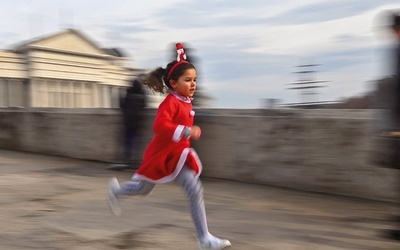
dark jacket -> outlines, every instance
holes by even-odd
[[[145,117],[145,108],[147,104],[147,98],[144,89],[142,85],[138,80],[134,80],[131,87],[128,88],[125,97],[121,99],[120,106],[122,110],[124,120],[125,128],[134,130],[138,129],[143,125]]]
[[[395,52],[394,67],[395,65],[394,72],[395,82],[396,82],[398,98],[400,99],[400,37],[398,40],[397,48],[396,46]],[[399,101],[400,103],[400,100]]]

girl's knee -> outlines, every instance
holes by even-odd
[[[201,182],[197,181],[198,180],[194,180],[192,181],[187,183],[187,187],[185,187],[189,190],[187,191],[198,194],[202,194],[203,192],[203,188]]]
[[[152,191],[155,186],[155,184],[148,182],[143,182],[143,195],[147,195]]]

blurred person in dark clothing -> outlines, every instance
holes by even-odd
[[[123,98],[120,99],[120,106],[123,116],[124,129],[123,136],[123,144],[124,148],[123,153],[122,165],[120,166],[122,169],[131,168],[133,169],[139,165],[140,165],[140,159],[138,159],[138,155],[137,150],[140,132],[143,127],[145,116],[145,109],[147,105],[147,100],[146,93],[143,86],[138,78],[131,80],[131,86],[127,89],[126,94]]]
[[[393,68],[394,78],[395,92],[393,112],[394,122],[394,130],[391,135],[393,136],[400,137],[400,11],[392,15],[392,26],[391,28],[397,40],[396,42],[396,46],[393,52]]]
[[[394,90],[392,114],[394,125],[393,123],[394,131],[390,132],[390,136],[393,140],[393,145],[394,149],[393,154],[392,167],[399,169],[400,165],[400,10],[399,12],[390,14],[391,22],[391,26],[390,28],[393,32],[397,40],[395,49],[393,51],[393,69],[394,75],[393,80],[394,86]],[[396,219],[397,229],[389,230],[387,236],[392,239],[400,241],[400,216]],[[399,180],[399,203],[400,201],[400,178]]]

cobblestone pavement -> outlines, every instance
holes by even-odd
[[[158,185],[149,196],[125,199],[122,204],[123,212],[120,217],[113,217],[109,211],[105,201],[106,187],[110,177],[116,176],[122,181],[128,180],[133,172],[119,172],[107,170],[107,164],[72,159],[0,150],[0,216],[1,222],[0,249],[11,250],[40,249],[97,250],[120,249],[138,249],[187,250],[196,249],[195,234],[184,195],[180,187],[174,184]],[[292,250],[324,249],[328,250],[351,249],[400,249],[400,242],[391,241],[382,237],[382,230],[394,228],[394,223],[389,219],[396,214],[397,207],[393,204],[304,192],[272,187],[209,179],[204,179],[205,197],[210,230],[215,235],[230,239],[233,245],[232,249],[249,250],[275,249],[280,250]]]

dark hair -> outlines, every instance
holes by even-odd
[[[171,68],[178,62],[175,60],[171,62],[170,62],[165,69],[161,67],[157,68],[149,73],[147,77],[143,78],[142,83],[149,87],[151,89],[157,92],[164,93],[165,93],[165,85],[168,89],[172,89],[171,85],[170,84],[170,80],[177,80],[184,74],[187,69],[195,69],[194,65],[190,63],[184,63],[177,66],[171,73],[170,77],[168,77],[168,74]]]

